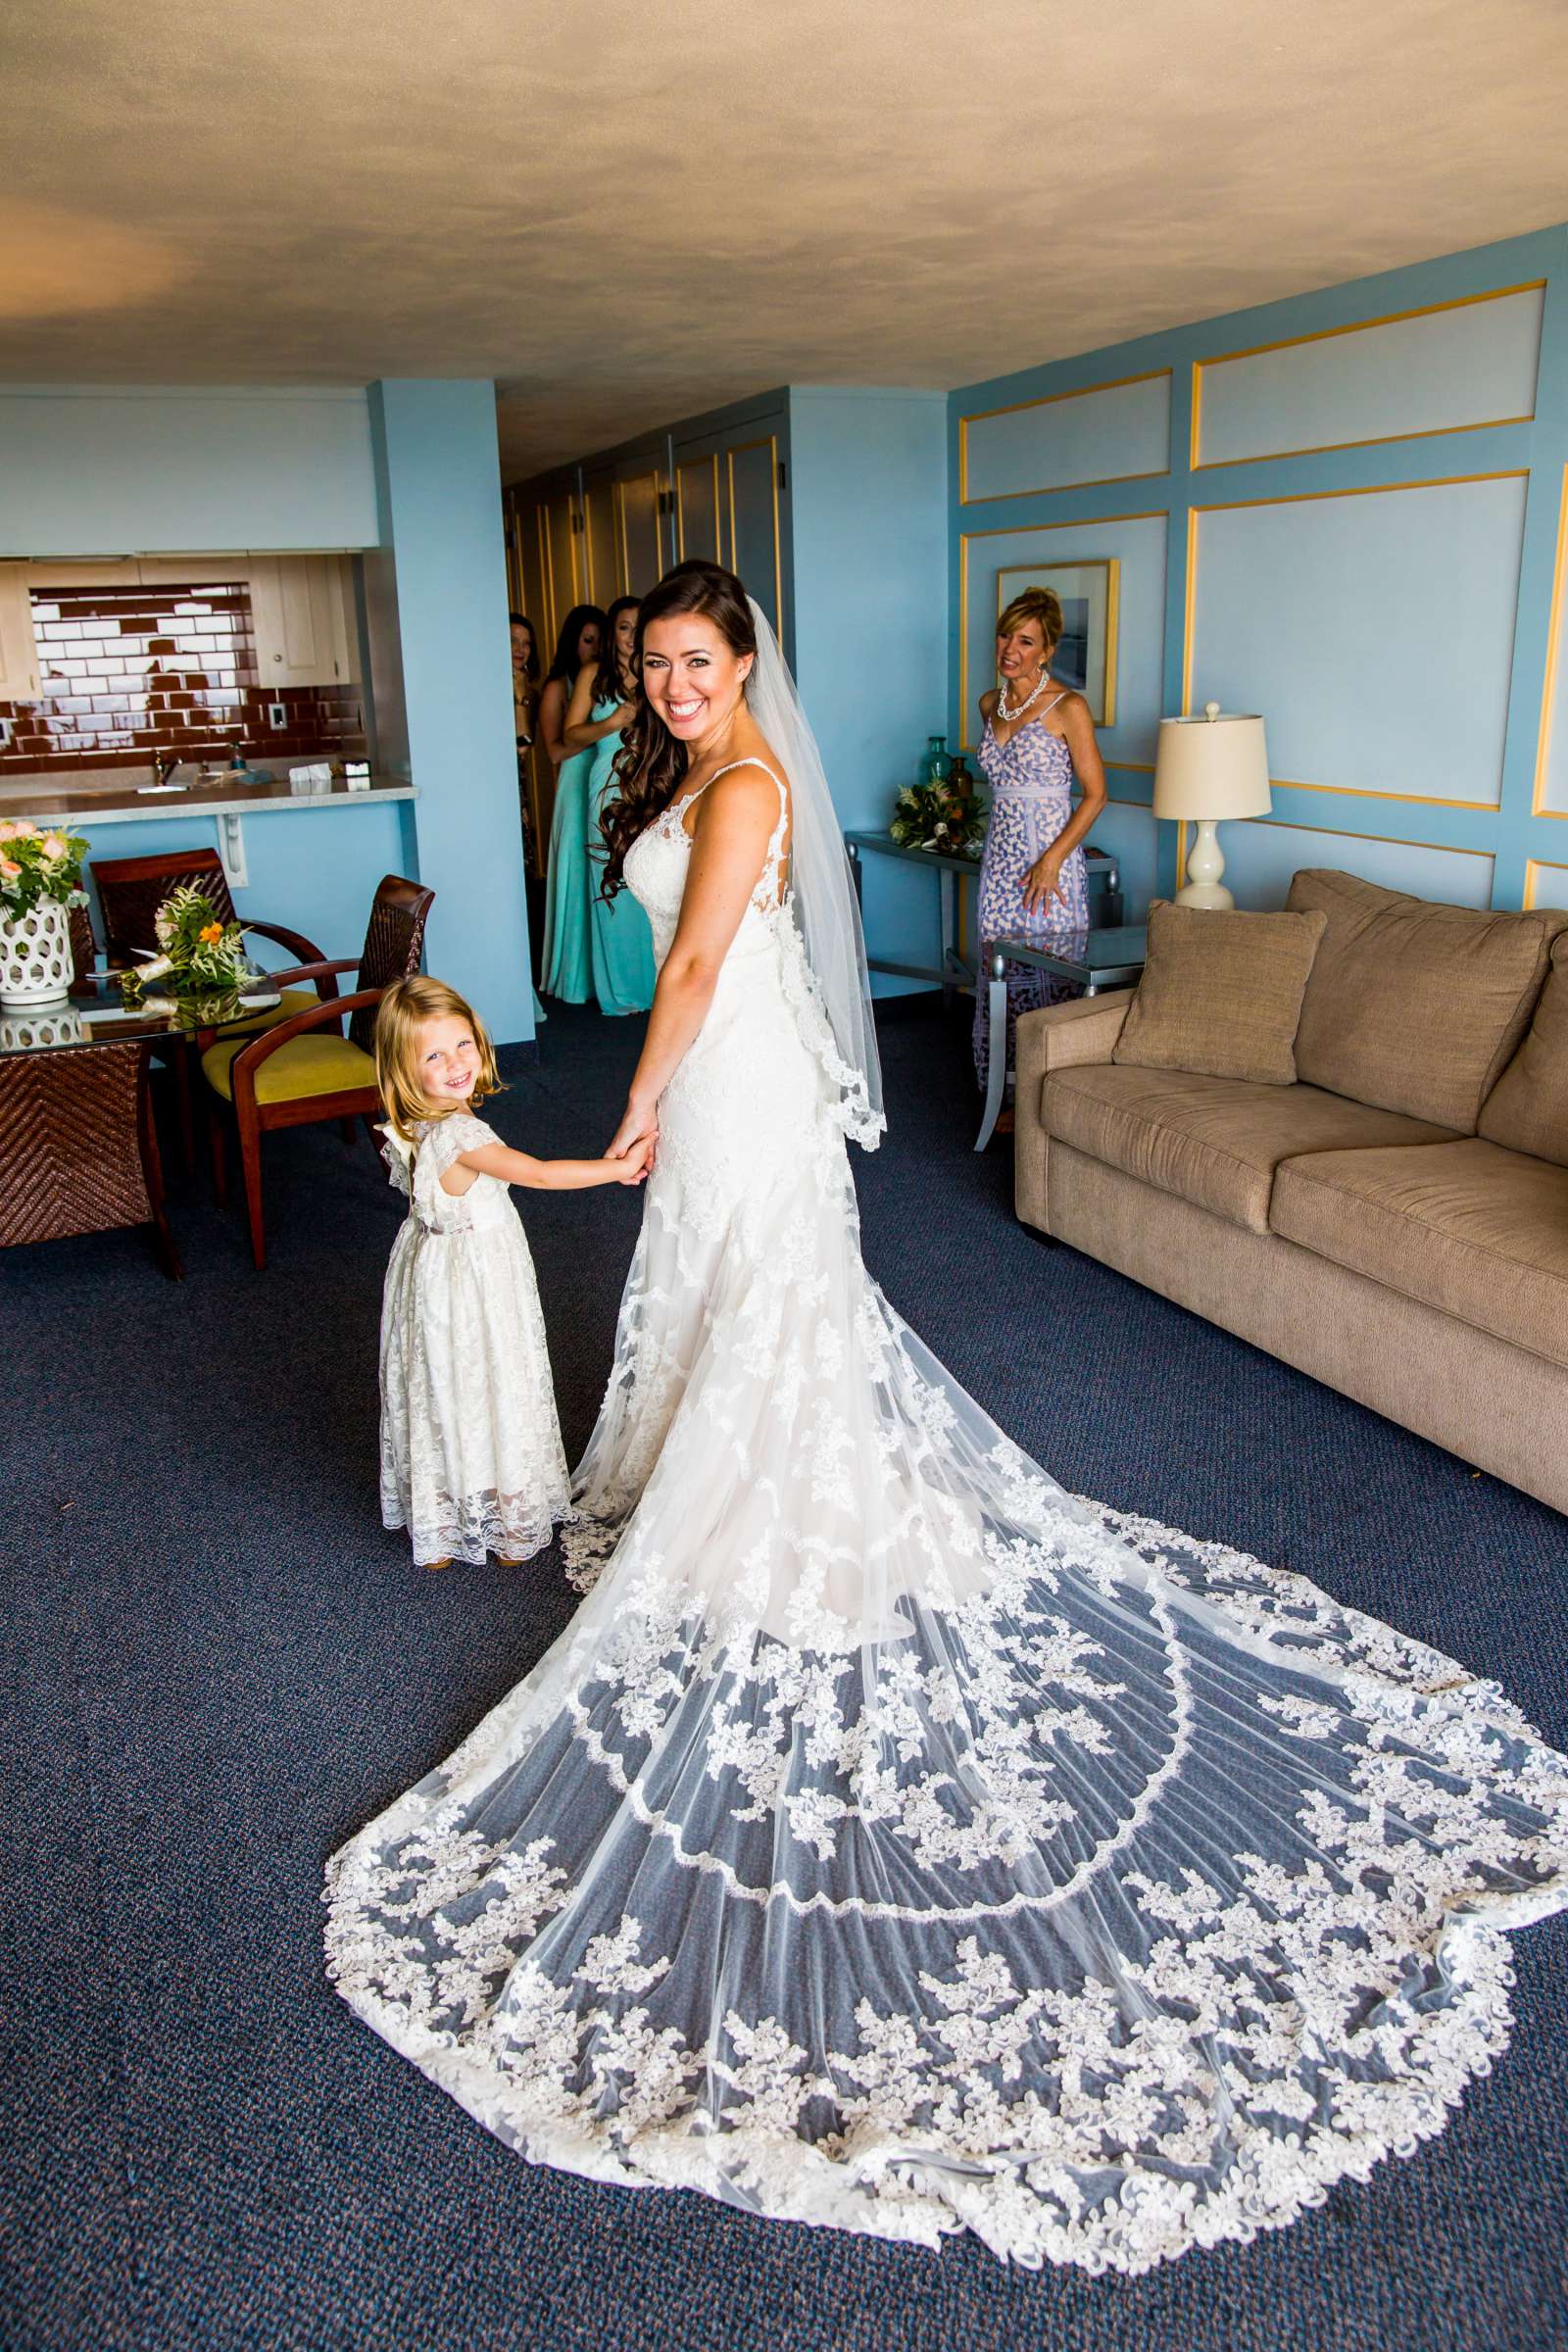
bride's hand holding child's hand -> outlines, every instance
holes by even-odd
[[[619,1158],[625,1154],[637,1144],[646,1142],[650,1159],[658,1141],[659,1127],[657,1109],[630,1103],[606,1152],[605,1157]]]
[[[655,1138],[649,1134],[633,1141],[620,1155],[612,1152],[606,1156],[618,1158],[623,1171],[617,1179],[622,1185],[634,1185],[643,1182],[653,1162]]]

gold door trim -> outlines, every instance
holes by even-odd
[[[675,505],[677,535],[677,561],[684,561],[687,555],[684,508],[684,476],[707,466],[710,471],[715,545],[714,560],[720,563],[724,561],[722,503],[718,459],[718,452],[714,450],[704,455],[677,463],[674,468]]]
[[[726,452],[730,532],[730,568],[734,570],[737,546],[734,463],[737,456],[754,449],[765,449],[769,452],[772,521],[775,611],[781,632],[783,623],[782,574],[778,466],[776,435],[770,434],[731,445]]]
[[[616,477],[615,486],[621,568],[621,593],[630,594],[631,569],[625,509],[625,491],[629,487],[646,482],[653,483],[656,579],[663,574],[663,547],[662,496],[666,486],[660,464],[655,460],[646,469]]]

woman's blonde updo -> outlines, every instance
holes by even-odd
[[[997,632],[999,638],[1004,637],[1026,622],[1033,621],[1042,631],[1045,641],[1044,651],[1048,660],[1059,641],[1063,631],[1063,613],[1059,599],[1053,590],[1036,586],[1027,588],[1011,600],[999,617]]]

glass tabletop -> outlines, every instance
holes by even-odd
[[[981,847],[977,843],[972,854],[956,855],[898,844],[885,831],[848,830],[843,837],[853,851],[865,851],[958,872],[977,873],[981,862]]]
[[[161,993],[157,981],[150,984],[140,1004],[127,1007],[120,974],[96,972],[84,977],[66,997],[24,1007],[0,1007],[0,1054],[58,1051],[113,1041],[220,1035],[278,1007],[279,988],[265,976],[226,996],[179,1002]]]
[[[1141,967],[1147,958],[1147,925],[1093,928],[1062,933],[1049,943],[1034,943],[1006,938],[987,943],[987,956],[1001,954],[1012,960],[1096,973]]]

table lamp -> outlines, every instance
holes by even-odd
[[[1223,713],[1218,703],[1208,702],[1201,717],[1164,718],[1159,724],[1152,807],[1156,817],[1196,820],[1197,836],[1187,861],[1187,883],[1176,895],[1176,904],[1213,909],[1232,909],[1235,900],[1220,880],[1225,864],[1215,832],[1218,820],[1267,814],[1271,800],[1263,722],[1259,715]]]

